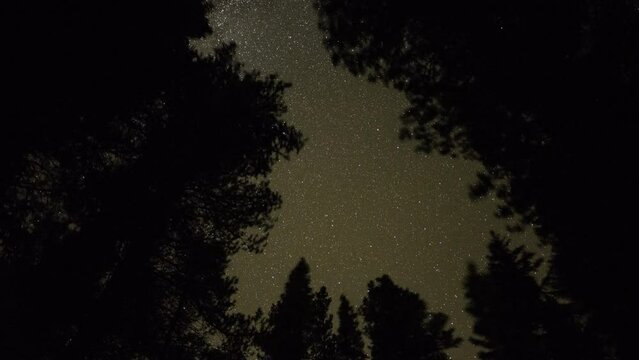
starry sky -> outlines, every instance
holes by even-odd
[[[344,294],[357,304],[365,295],[367,282],[386,273],[398,284],[420,294],[433,310],[447,313],[459,336],[466,338],[471,334],[472,320],[465,314],[462,282],[469,260],[482,264],[490,229],[503,230],[505,224],[493,217],[494,198],[474,202],[468,199],[468,187],[481,167],[479,163],[414,152],[415,143],[399,141],[400,115],[407,104],[402,94],[378,84],[372,84],[332,65],[322,42],[311,0],[220,0],[211,18],[214,34],[196,45],[209,50],[221,41],[236,41],[239,58],[250,68],[258,69],[264,73],[277,73],[284,80],[293,84],[285,96],[289,109],[286,120],[302,131],[308,140],[300,154],[277,164],[272,174],[272,187],[283,195],[284,205],[276,214],[278,222],[263,253],[235,255],[229,272],[239,278],[239,290],[236,298],[239,311],[253,313],[259,306],[267,310],[278,298],[289,273],[300,257],[305,257],[311,266],[313,287],[326,286],[336,305],[339,295]],[[473,359],[477,350],[466,341],[460,348],[449,352],[454,359]]]

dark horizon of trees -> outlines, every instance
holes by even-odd
[[[546,285],[557,302],[570,302],[585,326],[601,338],[614,359],[633,359],[637,357],[633,338],[627,330],[633,327],[637,298],[631,288],[634,267],[635,209],[639,201],[635,146],[639,122],[639,4],[636,0],[496,1],[314,0],[325,45],[335,65],[345,67],[353,73],[398,89],[406,95],[409,105],[402,117],[403,127],[399,137],[415,140],[418,151],[477,160],[486,167],[469,191],[471,198],[477,199],[492,194],[502,202],[495,215],[510,220],[509,231],[516,232],[530,227],[552,254]]]
[[[357,311],[344,295],[340,296],[337,331],[334,331],[332,315],[328,311],[331,300],[325,286],[314,292],[311,286],[310,267],[303,257],[292,270],[279,301],[272,306],[265,319],[259,320],[255,344],[261,349],[260,360],[363,360],[368,358],[364,345],[364,333],[369,340],[370,359],[375,360],[449,359],[445,351],[457,347],[462,340],[454,335],[454,329],[448,327],[448,318],[445,314],[431,311],[418,294],[396,285],[387,274],[369,282],[367,293]],[[262,318],[262,312],[258,310],[257,318]],[[364,320],[361,328],[358,318]]]
[[[275,161],[303,147],[302,134],[281,119],[286,110],[282,96],[288,85],[273,76],[245,70],[236,59],[234,44],[220,46],[211,57],[202,57],[190,48],[189,41],[211,33],[207,20],[209,1],[154,2],[149,0],[104,3],[40,1],[6,3],[8,37],[3,53],[9,64],[3,77],[4,101],[0,131],[0,265],[0,359],[248,359],[260,345],[266,354],[281,359],[310,355],[315,359],[363,360],[366,356],[356,313],[345,297],[341,298],[339,329],[333,334],[327,289],[312,292],[308,286],[308,266],[302,263],[292,275],[290,287],[265,321],[259,313],[253,316],[232,311],[237,280],[226,273],[230,257],[240,251],[260,251],[273,224],[272,211],[282,205],[279,195],[269,188],[268,175]],[[302,347],[289,346],[310,322],[308,338],[301,337]],[[281,321],[293,316],[299,321],[298,331],[290,332],[291,323]],[[268,345],[282,340],[284,353]]]
[[[207,18],[212,2],[202,0],[89,2],[36,0],[5,3],[6,26],[0,135],[0,359],[247,359],[257,351],[266,359],[365,359],[363,336],[370,338],[372,359],[446,359],[445,351],[460,344],[444,314],[430,311],[418,294],[398,286],[386,275],[371,281],[359,311],[341,296],[338,329],[334,332],[327,289],[312,290],[308,265],[303,259],[293,271],[280,299],[266,315],[233,312],[237,280],[226,273],[231,256],[241,251],[260,252],[275,221],[271,215],[282,202],[267,178],[275,162],[303,148],[303,135],[283,120],[286,107],[282,95],[289,85],[275,76],[247,70],[236,60],[234,44],[221,45],[210,57],[200,57],[188,43],[211,32]],[[472,342],[481,346],[481,359],[632,359],[635,352],[631,329],[636,298],[631,295],[633,211],[638,199],[633,163],[639,99],[639,2],[592,0],[481,3],[468,1],[315,0],[333,62],[402,90],[410,102],[401,136],[419,141],[419,150],[480,160],[487,168],[469,194],[476,199],[493,192],[503,203],[496,214],[513,220],[512,231],[531,226],[553,253],[549,274],[540,284],[532,275],[539,265],[532,254],[494,234],[486,271],[470,266],[465,285],[469,313],[476,318]]]

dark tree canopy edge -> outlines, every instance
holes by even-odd
[[[12,2],[3,7],[10,36],[2,51],[9,64],[3,83],[6,104],[0,126],[0,267],[0,357],[28,359],[113,359],[117,358],[194,359],[243,358],[247,345],[245,334],[251,332],[250,318],[232,312],[236,280],[225,273],[231,255],[241,250],[260,251],[273,223],[271,212],[282,204],[279,195],[270,189],[267,176],[276,160],[302,148],[301,134],[282,120],[286,107],[281,96],[289,85],[273,77],[246,70],[235,60],[234,45],[220,46],[210,58],[199,58],[189,47],[189,39],[206,35],[210,31],[206,17],[210,4],[197,0],[159,2],[142,0],[131,2]]]
[[[577,302],[616,349],[620,358],[633,358],[633,341],[623,329],[629,328],[636,299],[630,291],[633,258],[632,239],[636,237],[634,209],[638,201],[635,147],[639,115],[639,3],[634,0],[503,1],[315,0],[326,46],[336,65],[345,66],[354,74],[385,83],[404,92],[410,104],[403,116],[402,137],[416,140],[420,151],[462,156],[481,161],[486,168],[470,191],[474,198],[493,193],[503,202],[496,214],[513,220],[511,230],[515,231],[531,226],[545,243],[552,245],[552,275],[556,294]]]

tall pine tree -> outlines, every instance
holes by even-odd
[[[438,359],[447,359],[445,350],[456,347],[462,340],[454,336],[454,329],[447,328],[448,317],[442,313],[435,313],[429,311],[424,301],[415,293],[396,285],[387,274],[368,283],[368,293],[363,302],[361,312],[365,320],[365,331],[372,343],[371,350],[372,360]]]
[[[303,257],[291,272],[283,293],[277,303],[273,305],[258,337],[257,341],[264,353],[264,359],[271,360],[324,360],[333,359],[335,355],[334,337],[332,333],[332,317],[328,313],[330,300],[324,286],[317,292],[313,292],[310,283],[310,267]]]
[[[508,242],[493,233],[489,246],[488,264],[487,273],[481,274],[473,263],[469,265],[468,275],[465,281],[466,295],[469,301],[466,311],[476,318],[474,329],[475,336],[469,340],[485,349],[478,354],[481,360],[530,359],[545,359],[541,337],[544,331],[541,321],[541,313],[543,308],[541,287],[536,281],[534,273],[540,267],[540,262],[535,260],[533,254],[524,250],[522,246],[510,251]]]
[[[342,360],[362,360],[366,359],[366,355],[364,351],[364,343],[357,319],[357,314],[346,297],[343,294],[340,298],[340,305],[338,311],[339,325],[336,339],[337,347],[337,359]]]
[[[531,359],[610,359],[615,357],[594,332],[573,304],[557,297],[550,285],[553,281],[538,282],[541,259],[536,259],[533,253],[525,250],[523,246],[511,248],[509,241],[491,232],[487,269],[481,273],[475,264],[470,264],[465,283],[466,296],[468,301],[467,312],[475,318],[474,334],[470,341],[483,349],[478,353],[481,360]]]

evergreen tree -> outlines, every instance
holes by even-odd
[[[614,358],[600,338],[584,325],[582,316],[572,304],[557,298],[549,286],[549,280],[541,284],[537,281],[541,259],[535,259],[534,254],[526,250],[521,246],[511,249],[510,242],[494,233],[491,233],[487,269],[481,273],[475,264],[470,264],[465,283],[466,296],[468,300],[467,312],[475,318],[474,335],[469,341],[483,348],[478,357],[484,360],[521,359],[605,359]]]
[[[312,339],[309,359],[316,360],[335,360],[336,356],[336,340],[333,331],[333,316],[328,312],[331,301],[326,289],[323,285],[319,291],[314,294],[313,305],[312,307],[313,311]]]
[[[417,294],[394,284],[388,275],[384,275],[368,284],[368,295],[364,298],[361,311],[365,321],[365,331],[372,343],[371,352],[372,360],[439,359],[447,359],[448,355],[444,351],[459,345],[462,340],[454,336],[454,329],[447,327],[448,317],[442,313],[436,313],[428,311],[426,304]]]
[[[466,311],[476,318],[474,328],[475,337],[470,338],[471,342],[484,348],[479,354],[479,358],[483,360],[528,359],[551,359],[544,351],[543,339],[545,330],[541,320],[543,308],[542,291],[535,278],[535,273],[540,265],[540,261],[534,259],[534,255],[524,250],[523,245],[510,251],[509,243],[492,233],[489,249],[487,272],[482,275],[474,264],[470,264],[467,277],[465,281],[466,295],[469,301]]]
[[[339,325],[336,339],[337,349],[337,359],[342,360],[362,360],[366,359],[366,355],[364,351],[364,343],[357,319],[357,314],[346,297],[343,294],[340,298],[340,305],[338,311]]]
[[[235,59],[233,45],[222,46],[209,58],[199,58],[189,47],[189,38],[208,34],[206,4],[200,0],[172,1],[61,2],[37,1],[8,3],[9,25],[15,33],[5,50],[12,67],[6,79],[8,101],[0,128],[0,273],[0,357],[28,359],[103,359],[126,358],[167,359],[219,358],[243,346],[236,340],[247,319],[231,312],[236,280],[225,273],[231,255],[242,249],[259,251],[272,225],[271,211],[280,205],[280,197],[270,189],[267,177],[276,160],[301,147],[301,135],[281,120],[285,109],[281,95],[287,86],[276,78],[245,70]],[[39,39],[36,47],[24,38]]]
[[[404,92],[410,104],[403,116],[404,127],[399,136],[418,140],[418,150],[480,160],[486,168],[470,191],[473,198],[492,193],[503,202],[497,211],[498,216],[512,218],[512,231],[529,226],[546,242],[553,246],[552,269],[558,282],[557,289],[588,314],[588,321],[623,359],[637,359],[633,336],[623,329],[631,328],[635,304],[639,301],[631,290],[634,250],[628,235],[634,233],[634,206],[639,200],[637,172],[624,165],[635,162],[635,138],[639,108],[639,16],[636,0],[515,1],[429,0],[315,0],[325,44],[336,64],[342,64],[355,74],[386,83]]]
[[[330,300],[324,286],[317,292],[313,292],[310,283],[310,268],[303,257],[291,272],[280,300],[273,306],[258,338],[258,343],[264,352],[264,358],[268,360],[322,360],[334,359],[334,340],[332,332],[332,317],[328,313]]]

